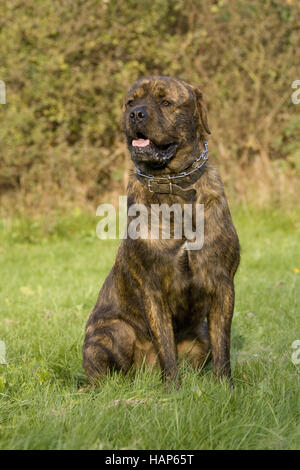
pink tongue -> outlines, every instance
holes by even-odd
[[[148,139],[140,139],[136,140],[133,140],[132,142],[132,146],[135,147],[145,147],[149,145],[150,145],[150,140]]]

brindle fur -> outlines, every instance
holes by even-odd
[[[221,180],[215,167],[209,162],[203,175],[192,187],[198,192],[195,203],[204,204],[204,244],[201,250],[184,250],[185,239],[177,240],[123,239],[117,253],[115,263],[103,285],[96,304],[88,320],[83,348],[83,364],[90,381],[95,384],[108,370],[114,369],[126,372],[144,362],[151,364],[159,363],[164,378],[169,381],[177,379],[178,357],[184,356],[196,368],[202,367],[208,357],[212,358],[214,372],[219,378],[226,377],[231,381],[230,358],[230,334],[234,305],[234,276],[239,263],[239,242],[231,217]],[[204,96],[199,89],[173,78],[155,76],[141,79],[132,86],[126,97],[124,107],[124,126],[129,148],[138,129],[158,146],[174,142],[178,145],[176,154],[165,167],[159,168],[151,166],[145,157],[132,153],[133,160],[143,171],[156,175],[179,173],[195,160],[203,149],[203,143],[209,130]],[[127,190],[128,204],[141,203],[149,207],[152,203],[161,204],[185,203],[180,197],[170,194],[151,193],[132,173]],[[137,125],[133,124],[129,117],[130,112],[138,107],[146,109],[148,117],[144,122]],[[170,105],[165,106],[160,103],[166,99],[170,101]]]

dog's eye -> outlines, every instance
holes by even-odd
[[[128,106],[132,107],[134,102],[133,100],[129,100],[127,103],[127,107]]]
[[[163,100],[161,103],[162,105],[167,107],[168,106],[172,104],[167,100]]]

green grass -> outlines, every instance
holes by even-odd
[[[230,391],[225,384],[214,383],[210,369],[198,375],[184,363],[181,367],[183,385],[180,390],[167,391],[161,382],[159,372],[140,371],[135,375],[124,376],[117,374],[106,377],[98,391],[87,388],[81,362],[81,350],[84,328],[90,310],[94,305],[100,287],[113,262],[118,241],[99,241],[95,235],[96,219],[78,213],[50,221],[17,220],[1,223],[0,340],[5,342],[7,365],[0,365],[0,449],[285,449],[300,449],[300,365],[294,365],[291,360],[293,340],[300,339],[300,274],[293,271],[300,268],[299,237],[299,213],[259,212],[236,209],[233,214],[242,246],[242,260],[236,279],[236,304],[232,334],[232,363],[235,388]]]

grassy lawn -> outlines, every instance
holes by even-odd
[[[0,340],[6,343],[6,364],[0,365],[0,449],[282,449],[300,449],[300,366],[292,363],[292,342],[300,338],[300,252],[300,213],[246,211],[237,207],[233,212],[242,247],[242,261],[236,277],[236,303],[232,334],[232,362],[235,387],[231,392],[225,384],[214,383],[210,368],[200,375],[182,364],[183,385],[179,391],[166,391],[157,372],[140,371],[135,375],[124,376],[116,374],[106,378],[98,390],[89,389],[81,365],[81,350],[84,328],[90,310],[94,305],[100,287],[113,262],[118,241],[99,241],[95,234],[96,220],[78,212],[69,217],[50,222],[24,221],[2,222],[0,237]]]

